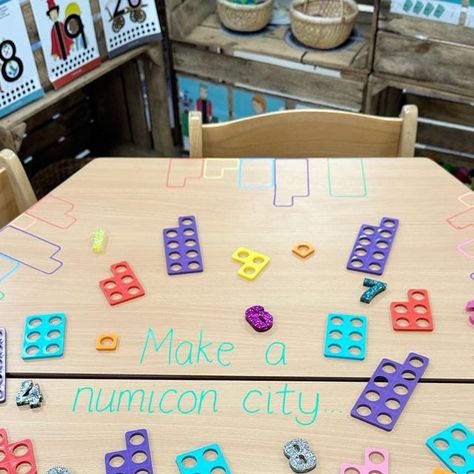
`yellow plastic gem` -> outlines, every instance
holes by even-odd
[[[234,260],[243,264],[237,273],[242,277],[251,280],[255,279],[270,261],[269,257],[246,248],[241,247],[236,250],[232,256],[233,260]]]
[[[92,249],[94,253],[102,253],[105,249],[107,239],[107,235],[104,230],[100,229],[95,231],[91,234]]]

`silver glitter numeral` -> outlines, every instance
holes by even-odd
[[[70,474],[70,471],[66,468],[58,466],[50,469],[49,469],[47,474]]]
[[[43,396],[41,392],[39,384],[34,384],[32,380],[26,380],[21,383],[21,386],[16,396],[16,402],[17,406],[22,406],[29,405],[31,409],[40,407],[43,400]]]
[[[317,463],[317,459],[315,455],[311,450],[309,444],[305,439],[297,438],[286,443],[283,448],[284,454],[289,460],[289,464],[292,470],[297,473],[305,473],[311,471],[316,468]]]

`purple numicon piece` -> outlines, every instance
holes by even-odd
[[[145,428],[131,431],[125,433],[126,445],[126,450],[108,453],[105,456],[106,474],[134,474],[140,472],[146,472],[150,474],[154,474],[152,460],[147,431]],[[118,457],[123,458],[123,463],[118,467],[111,466],[111,459]],[[141,454],[140,458],[144,458],[144,460],[140,462],[135,462],[133,458],[137,452]],[[136,437],[136,439],[131,439]]]
[[[6,402],[6,332],[5,328],[0,328],[0,403]]]
[[[415,353],[410,353],[403,364],[398,363],[389,359],[383,359],[380,363],[351,411],[351,416],[373,425],[386,431],[391,431],[394,427],[421,377],[429,364],[429,358]]]
[[[357,271],[378,275],[382,275],[399,225],[399,220],[395,218],[383,217],[381,223],[378,227],[370,225],[362,224],[347,264],[347,269]]]
[[[202,258],[197,229],[196,220],[194,216],[183,216],[179,218],[179,227],[175,228],[168,228],[163,230],[164,246],[166,259],[167,271],[169,275],[203,272],[203,267]]]

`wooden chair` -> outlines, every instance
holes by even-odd
[[[9,150],[5,149],[0,152],[0,226],[3,226],[33,205],[37,200],[31,185],[24,169],[17,155]]]
[[[338,111],[322,110],[294,110],[271,113],[218,124],[202,124],[202,116],[200,112],[190,112],[189,117],[190,147],[190,156],[199,158],[206,157],[228,158],[235,157],[413,157],[416,143],[418,108],[414,105],[405,105],[399,118],[389,118]]]

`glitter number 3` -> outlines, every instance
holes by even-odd
[[[289,460],[289,464],[292,470],[297,473],[304,473],[314,470],[317,464],[317,460],[315,454],[311,450],[309,444],[305,439],[297,438],[286,443],[283,448],[284,454]]]

